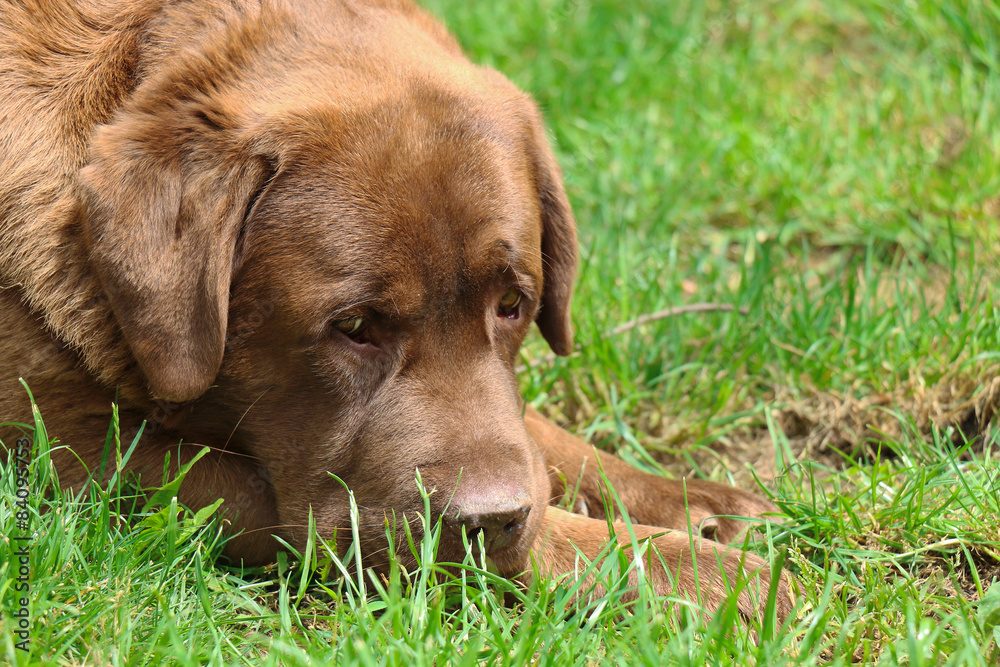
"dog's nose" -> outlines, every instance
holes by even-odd
[[[485,552],[490,554],[508,545],[521,531],[531,509],[529,503],[508,509],[494,509],[490,511],[463,511],[460,507],[456,513],[449,512],[449,516],[445,518],[445,523],[453,534],[461,538],[463,527],[472,545],[478,545],[479,533],[482,533]]]

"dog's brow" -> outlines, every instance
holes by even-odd
[[[519,252],[514,245],[504,239],[497,239],[488,246],[481,255],[486,261],[490,261],[498,266],[509,268],[516,270],[524,268],[524,262],[523,253]]]
[[[470,264],[483,268],[487,268],[492,274],[504,274],[512,271],[517,274],[519,279],[528,279],[530,275],[528,260],[524,253],[518,250],[517,245],[506,239],[495,239],[487,244],[478,254],[477,259]]]
[[[336,290],[336,302],[327,309],[334,315],[341,313],[349,313],[359,309],[370,310],[387,314],[399,314],[399,307],[387,288],[384,280],[373,280],[362,283],[354,282],[349,286]]]
[[[512,275],[514,282],[522,292],[533,294],[538,291],[538,282],[530,269],[529,261],[525,253],[519,252],[515,246],[503,238],[494,242],[487,251],[483,253],[484,258],[492,264],[491,274],[504,276],[509,280]]]

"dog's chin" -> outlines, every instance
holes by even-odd
[[[502,576],[506,578],[513,578],[531,569],[530,550],[527,545],[510,545],[486,557],[488,570],[490,565]]]
[[[530,555],[531,540],[525,535],[520,536],[504,547],[489,553],[484,556],[475,542],[467,547],[459,537],[443,533],[438,541],[434,562],[443,569],[457,575],[461,572],[461,564],[474,564],[508,578],[519,575],[531,568]],[[395,564],[409,570],[415,568],[418,562],[405,538],[401,539],[397,538]],[[391,566],[384,548],[375,552],[366,552],[365,565],[381,571]],[[422,531],[412,531],[412,537],[419,553],[422,541],[425,537]]]
[[[509,579],[519,576],[531,568],[529,553],[531,553],[526,549],[509,546],[484,557],[474,548],[471,555],[472,561],[475,565]],[[461,573],[462,568],[457,564],[469,563],[467,551],[457,549],[439,550],[436,561],[441,568],[457,576]],[[404,563],[405,568],[408,563]]]
[[[487,570],[493,571],[506,578],[513,578],[531,569],[530,554],[530,540],[523,536],[509,545],[487,554],[484,559],[478,552],[474,551],[475,563],[480,564],[485,564]]]

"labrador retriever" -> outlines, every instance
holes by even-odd
[[[412,521],[424,507],[414,476],[418,470],[445,527],[439,559],[462,559],[462,533],[481,534],[486,554],[505,576],[573,572],[578,552],[595,558],[611,538],[604,516],[605,477],[618,491],[640,538],[651,538],[665,565],[648,569],[657,590],[701,597],[707,608],[716,607],[739,572],[759,572],[766,590],[770,570],[761,558],[725,546],[746,524],[727,515],[755,517],[774,509],[767,501],[727,486],[646,475],[589,446],[522,405],[513,368],[519,347],[533,321],[558,355],[571,351],[570,301],[577,263],[575,222],[536,105],[495,70],[472,66],[440,23],[406,0],[8,0],[0,9],[0,422],[24,422],[31,411],[18,377],[28,382],[52,431],[69,447],[52,455],[63,486],[79,489],[99,470],[113,401],[119,405],[123,441],[142,435],[129,467],[147,487],[159,483],[167,454],[174,468],[209,446],[183,483],[179,499],[193,508],[221,499],[232,537],[224,553],[249,565],[274,560],[281,539],[304,546],[310,512],[320,533],[341,543],[350,536],[347,485],[360,506],[360,535],[367,566],[385,568],[386,521]],[[741,613],[753,617],[760,606],[748,589],[740,598]],[[556,508],[565,491],[579,489],[572,513]],[[789,610],[788,581],[780,578],[779,612]],[[0,434],[10,444],[18,433],[8,425]]]

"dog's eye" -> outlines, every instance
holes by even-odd
[[[511,319],[516,319],[519,315],[518,307],[521,301],[522,297],[521,293],[515,289],[511,288],[501,297],[498,308],[498,315],[504,317]]]
[[[363,329],[365,325],[365,319],[360,316],[334,321],[332,326],[342,333],[350,337],[357,336]]]

